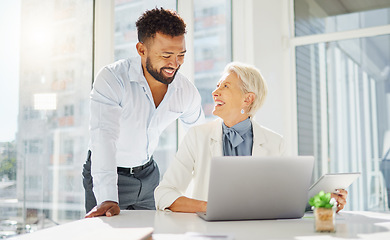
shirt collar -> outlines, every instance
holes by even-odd
[[[245,135],[247,132],[251,130],[252,124],[249,117],[247,119],[238,123],[231,127],[230,128],[233,129],[241,136]],[[223,132],[226,132],[229,127],[226,126],[224,122],[223,124]]]
[[[130,65],[129,74],[130,82],[146,82],[146,80],[143,74],[143,71],[141,62],[141,58],[140,56],[136,56],[129,59],[130,63]]]
[[[130,78],[130,82],[138,82],[139,84],[148,86],[147,80],[146,79],[143,73],[143,70],[141,62],[141,58],[140,56],[137,56],[130,58],[130,71],[129,69],[130,75],[129,73]],[[168,90],[172,89],[171,91],[176,89],[178,88],[177,83],[178,74],[177,72],[175,78],[168,86]]]

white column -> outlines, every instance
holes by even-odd
[[[233,19],[233,60],[243,62],[254,65],[260,69],[268,84],[269,90],[268,96],[264,105],[256,115],[257,122],[283,135],[286,141],[286,155],[297,154],[297,135],[295,75],[295,55],[291,48],[290,41],[293,31],[293,26],[291,22],[293,12],[292,1],[280,0],[232,0]]]
[[[255,54],[253,50],[254,46],[254,32],[253,5],[253,0],[232,0],[232,43],[233,47],[232,51],[233,57],[233,61],[238,61],[243,62],[249,64],[254,64]]]
[[[187,32],[185,37],[186,45],[186,49],[187,51],[185,55],[185,60],[179,71],[185,76],[192,82],[194,82],[195,63],[194,56],[194,11],[193,0],[188,0],[184,1],[177,1],[177,11],[181,17],[182,17],[186,24],[186,30]],[[178,122],[178,144],[185,137],[185,132],[183,127],[180,121],[176,121]]]
[[[94,76],[96,76],[97,72],[103,67],[108,64],[112,63],[114,60],[114,28],[115,30],[114,21],[114,14],[115,16],[114,8],[115,8],[113,0],[95,0],[95,10],[94,43]]]

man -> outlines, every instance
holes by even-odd
[[[200,123],[204,118],[200,96],[194,85],[183,76],[178,71],[183,62],[186,50],[185,45],[185,23],[174,11],[156,8],[144,13],[136,22],[139,41],[136,45],[138,57],[118,61],[103,68],[97,75],[91,94],[90,149],[83,171],[83,183],[86,195],[86,217],[111,216],[119,214],[120,209],[155,209],[154,197],[153,192],[159,181],[159,171],[152,155],[158,144],[160,133],[179,117],[186,127]]]

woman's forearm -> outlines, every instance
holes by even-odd
[[[168,209],[169,209],[174,212],[187,212],[191,213],[200,212],[205,212],[207,208],[207,202],[205,201],[198,200],[185,197],[182,196],[175,200],[172,204]]]

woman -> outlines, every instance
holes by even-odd
[[[212,94],[215,104],[213,114],[221,118],[217,120],[191,128],[180,146],[174,160],[165,174],[163,179],[155,191],[156,209],[183,212],[204,212],[207,208],[207,198],[211,159],[216,156],[241,156],[245,155],[262,156],[281,156],[284,152],[284,140],[280,135],[257,124],[252,118],[256,112],[263,104],[267,94],[267,86],[258,69],[250,65],[234,62],[227,65],[221,78]],[[340,197],[340,210],[345,205],[346,191],[342,190],[333,197]],[[193,180],[193,187],[192,198],[185,197],[184,194],[191,180]]]

